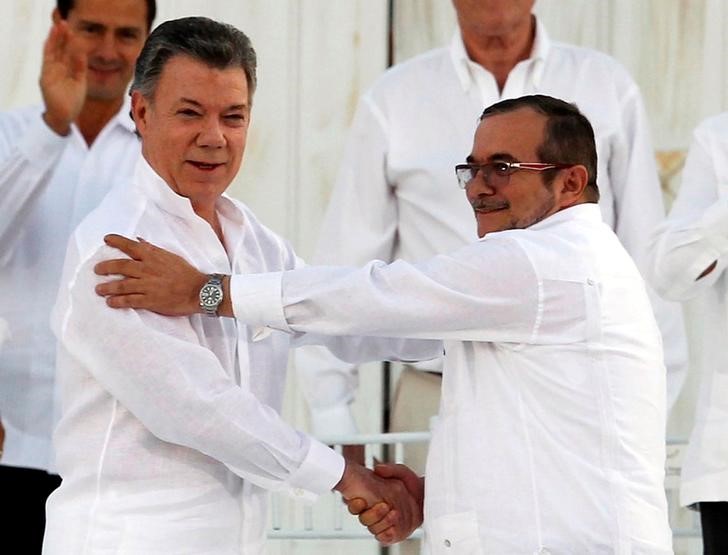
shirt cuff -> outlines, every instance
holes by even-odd
[[[341,479],[345,468],[344,457],[315,439],[311,438],[309,451],[300,467],[290,477],[288,481],[290,496],[309,502],[314,502],[319,495],[327,493],[332,490]]]
[[[317,436],[330,436],[349,435],[358,433],[358,428],[354,419],[349,404],[335,406],[323,408],[310,407],[310,421],[312,433]]]
[[[230,281],[230,292],[233,311],[236,320],[250,326],[266,326],[289,332],[291,331],[285,319],[281,297],[282,272],[239,275],[232,275]]]
[[[54,132],[44,121],[41,114],[38,114],[37,120],[30,125],[18,142],[18,148],[25,158],[33,164],[44,166],[49,166],[55,163],[55,156],[60,154],[65,146],[69,136],[61,136]]]

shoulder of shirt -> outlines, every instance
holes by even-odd
[[[87,259],[105,245],[103,238],[106,234],[115,233],[131,238],[136,238],[138,222],[143,215],[147,200],[140,195],[134,193],[135,189],[131,183],[127,182],[113,187],[97,207],[92,210],[81,222],[74,231],[73,235],[81,260]]]
[[[585,63],[592,67],[596,67],[611,72],[615,72],[615,75],[628,80],[634,82],[633,78],[622,63],[607,53],[590,48],[557,41],[551,43],[547,60],[556,63],[562,63],[566,60],[572,60],[576,65],[583,66]]]
[[[40,115],[43,110],[42,104],[16,108],[0,112],[0,128],[2,131],[11,130],[16,133],[32,124]]]
[[[378,94],[385,93],[392,89],[400,94],[402,85],[410,80],[419,80],[430,73],[440,71],[444,64],[450,64],[450,57],[449,48],[443,47],[430,50],[393,65],[382,73],[374,82],[368,90],[368,94]]]
[[[701,121],[695,129],[695,134],[700,135],[716,135],[718,139],[724,140],[728,139],[728,112],[724,112],[719,114],[708,117]]]

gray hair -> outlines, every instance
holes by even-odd
[[[138,91],[146,98],[152,99],[165,64],[174,56],[181,55],[190,57],[216,69],[225,69],[239,67],[245,71],[248,88],[249,101],[252,105],[252,99],[256,86],[256,54],[248,37],[241,31],[231,25],[203,17],[187,17],[164,22],[154,29],[147,39],[136,63],[134,79],[129,92]]]

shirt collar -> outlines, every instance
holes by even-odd
[[[602,222],[602,218],[600,209],[597,203],[582,203],[561,210],[528,227],[529,230],[534,230],[545,229],[565,222],[578,220],[596,222]]]
[[[114,119],[116,124],[120,125],[127,130],[133,133],[136,131],[135,124],[131,116],[131,103],[129,95],[125,95],[123,103],[119,111],[116,115]]]
[[[199,220],[199,216],[194,211],[189,199],[176,193],[166,182],[150,165],[144,156],[140,156],[135,172],[135,182],[144,194],[157,206],[166,212],[188,221]],[[243,222],[244,218],[241,210],[228,195],[223,194],[216,204],[216,208],[221,215],[236,222]]]
[[[475,85],[475,79],[473,75],[473,70],[476,65],[469,57],[465,48],[459,28],[455,30],[451,41],[449,50],[451,59],[457,76],[464,91],[467,92],[471,87]],[[531,54],[525,62],[534,64],[533,81],[536,88],[539,86],[543,70],[543,66],[551,47],[551,41],[543,24],[534,16],[536,23],[536,28],[534,42]],[[477,66],[486,71],[482,66]]]

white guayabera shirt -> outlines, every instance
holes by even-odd
[[[67,137],[58,136],[42,121],[43,106],[23,108],[0,114],[0,315],[7,320],[11,333],[0,354],[0,415],[6,434],[3,457],[0,464],[53,471],[51,438],[54,422],[54,386],[56,342],[49,323],[50,313],[56,296],[66,245],[73,230],[115,184],[129,181],[140,151],[139,140],[135,135],[127,100],[117,114],[104,128],[89,148],[77,127],[73,124]]]
[[[142,238],[179,254],[206,273],[255,273],[295,268],[299,261],[287,243],[259,223],[246,206],[223,195],[216,206],[226,240],[223,247],[209,224],[194,214],[188,199],[176,195],[142,158],[133,183],[115,189],[72,235],[52,324],[59,339],[58,375],[63,411],[54,439],[62,485],[48,500],[44,554],[66,555],[78,553],[249,554],[261,552],[265,536],[267,489],[287,490],[296,497],[311,498],[332,488],[342,476],[344,459],[327,447],[290,427],[279,418],[291,335],[277,331],[252,344],[250,329],[232,319],[199,315],[170,318],[142,310],[112,310],[94,292],[94,285],[103,280],[92,271],[98,261],[119,256],[119,252],[104,246],[102,238],[109,231]],[[440,342],[397,342],[406,356],[409,343],[431,357],[442,350]],[[365,351],[361,342],[350,341],[351,349],[337,351],[342,356]],[[382,357],[376,347],[366,357]],[[395,343],[382,341],[389,353]]]
[[[660,336],[641,275],[611,229],[602,222],[598,206],[587,204],[566,209],[528,228],[494,233],[458,251],[415,264],[372,262],[362,269],[315,267],[269,275],[233,277],[232,283],[235,314],[239,322],[297,333],[385,335],[444,340],[445,356],[442,403],[429,454],[426,473],[425,528],[430,553],[476,554],[487,553],[672,553],[664,488],[665,370]]]
[[[514,66],[501,93],[493,75],[469,59],[458,31],[448,47],[433,50],[399,64],[383,74],[361,98],[351,128],[313,263],[360,266],[373,259],[420,261],[440,253],[449,253],[478,239],[472,209],[455,181],[454,165],[462,162],[471,151],[474,132],[483,109],[500,100],[531,94],[545,94],[575,103],[594,127],[598,157],[597,179],[601,195],[599,204],[604,221],[612,228],[643,272],[647,270],[647,247],[650,234],[665,216],[646,114],[638,86],[623,67],[605,53],[550,40],[544,26],[538,21],[532,56]],[[357,381],[349,368],[320,351],[301,350],[296,357],[316,433],[347,433],[355,429],[347,404],[353,399]],[[651,299],[663,335],[668,378],[668,400],[671,404],[679,393],[686,371],[687,354],[681,308],[654,295]]]
[[[681,472],[681,503],[687,506],[698,502],[728,501],[728,355],[725,347],[728,336],[728,280],[726,274],[728,247],[728,114],[724,113],[706,120],[696,128],[683,173],[679,192],[666,223],[655,232],[652,280],[657,290],[669,298],[677,300],[693,300],[695,313],[700,315],[697,332],[693,333],[696,367],[701,379],[694,424]],[[697,279],[713,262],[717,262],[715,269],[701,279]]]

